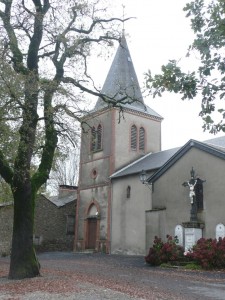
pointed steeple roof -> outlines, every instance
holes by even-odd
[[[135,70],[133,64],[124,33],[121,38],[120,43],[104,84],[101,93],[106,95],[121,103],[125,107],[144,112],[161,118],[161,116],[151,109],[145,105],[143,99],[142,95]],[[95,106],[95,111],[107,106],[107,103],[100,98],[99,98]],[[119,101],[123,98],[122,102]]]

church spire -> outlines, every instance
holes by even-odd
[[[121,38],[120,43],[113,61],[107,76],[101,92],[106,95],[114,99],[119,102],[123,98],[128,97],[121,104],[129,102],[134,107],[144,108],[144,104],[142,95],[138,81],[129,50],[127,44],[124,32],[124,29]],[[95,109],[101,108],[107,105],[103,100],[99,98],[96,104]]]
[[[123,31],[117,51],[107,76],[101,92],[112,99],[113,98],[115,102],[117,102],[124,107],[143,112],[158,118],[163,119],[160,115],[144,103],[141,91],[137,77],[131,57],[127,44],[124,32],[124,29]],[[108,106],[108,104],[99,97],[96,103],[94,110],[98,110]],[[124,99],[122,102],[119,100]]]

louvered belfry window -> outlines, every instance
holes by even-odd
[[[91,132],[91,151],[96,152],[94,151],[98,151],[102,149],[102,126],[100,123],[97,128],[97,130],[95,126],[92,127]]]
[[[96,147],[96,137],[97,139],[96,130],[94,126],[93,126],[91,130],[91,151],[95,151]]]
[[[102,128],[101,124],[99,124],[97,130],[97,149],[95,150],[100,150],[102,147]]]
[[[132,125],[131,130],[131,150],[137,150],[137,127],[134,125]]]
[[[140,151],[144,151],[145,149],[145,131],[143,127],[142,126],[139,130],[139,149]]]

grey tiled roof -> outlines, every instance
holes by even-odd
[[[65,205],[74,201],[77,199],[77,191],[71,191],[71,193],[66,194],[68,195],[62,196],[58,196],[60,195],[54,196],[52,196],[48,198],[47,199],[51,202],[58,207],[60,207],[65,206]]]
[[[119,102],[123,107],[132,109],[140,111],[154,116],[159,118],[163,118],[160,115],[150,108],[145,105],[143,99],[137,77],[131,57],[127,44],[124,34],[121,39],[120,44],[118,48],[102,89],[101,93],[110,97],[117,103]],[[98,110],[108,106],[108,104],[99,97],[95,106],[94,111]],[[121,102],[118,100],[124,99],[122,98],[126,98]]]
[[[210,144],[214,146],[219,146],[217,147],[225,148],[225,136],[220,137],[216,138],[215,138],[204,141],[204,143]]]
[[[170,158],[180,149],[178,148],[174,148],[172,149],[166,150],[155,153],[149,153],[145,155],[145,156],[139,159],[120,170],[111,175],[110,178],[115,178],[132,174],[136,174],[141,172],[142,170],[151,171],[156,170],[159,168]]]
[[[154,153],[149,153],[118,171],[111,175],[110,178],[116,178],[133,174],[139,173],[143,170],[150,171],[156,171],[165,165],[168,161],[174,157],[182,155],[182,148],[187,149],[190,143],[190,146],[195,145],[195,147],[199,147],[210,152],[211,153],[217,155],[219,150],[221,153],[225,151],[225,136],[216,138],[202,142],[191,140],[186,143],[183,147],[179,147],[166,150]]]

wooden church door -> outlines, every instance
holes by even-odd
[[[88,231],[87,248],[90,249],[94,249],[96,248],[96,244],[97,228],[97,219],[95,218],[91,218],[89,219],[88,220]]]

